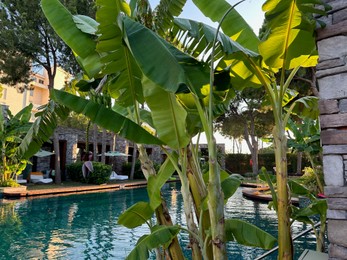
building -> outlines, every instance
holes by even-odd
[[[0,99],[0,105],[7,106],[13,115],[18,113],[22,109],[27,106],[31,103],[33,104],[32,119],[34,119],[34,114],[38,111],[38,107],[48,103],[49,98],[48,79],[46,70],[42,67],[37,69],[33,75],[33,80],[27,85],[29,86],[25,88],[23,84],[19,84],[14,87],[1,84],[2,92]],[[69,79],[70,75],[62,69],[58,67],[57,69],[56,76],[54,82],[54,88],[59,89],[63,88],[66,81]]]

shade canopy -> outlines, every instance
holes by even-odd
[[[34,154],[34,156],[39,157],[45,157],[50,156],[54,154],[55,153],[44,150],[39,150],[38,152]]]
[[[120,156],[130,156],[126,154],[118,151],[109,151],[105,153],[105,156],[115,157]],[[100,153],[98,156],[102,156]]]

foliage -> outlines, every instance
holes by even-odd
[[[320,179],[321,183],[324,183],[324,177],[322,173],[315,173],[315,171],[310,167],[305,167],[304,170],[304,174],[298,179],[298,183],[299,182],[305,186],[312,194],[318,195],[321,191],[319,188],[318,181],[317,183],[317,178],[316,174],[319,174],[318,177]]]
[[[82,171],[82,168],[83,162],[76,162],[71,164],[70,164],[66,166],[67,174],[72,181],[75,181],[82,182],[84,179]]]
[[[21,173],[26,167],[28,160],[23,157],[18,155],[18,151],[23,140],[27,132],[31,126],[30,119],[31,115],[32,104],[19,111],[14,117],[9,110],[6,110],[1,107],[0,118],[0,147],[1,151],[0,172],[0,186],[12,186],[10,187],[20,186],[16,181],[17,175],[21,174]]]
[[[140,161],[136,161],[135,166],[134,175],[134,179],[145,179],[145,177],[141,169],[141,163]],[[129,176],[131,171],[131,167],[132,167],[131,163],[124,163],[122,166],[122,173]]]
[[[112,168],[112,166],[103,164],[104,163],[97,162],[93,162],[93,172],[90,172],[86,180],[83,176],[82,169],[83,162],[76,162],[66,166],[68,176],[71,180],[93,184],[100,184],[107,183],[111,174]]]
[[[225,162],[227,170],[231,172],[236,173],[245,174],[252,171],[250,164],[251,154],[226,154]],[[265,154],[259,154],[259,166],[273,171],[273,167],[275,166],[275,153],[267,153]],[[288,170],[288,174],[291,175],[296,174],[297,160],[297,155],[294,153],[287,153]],[[310,164],[309,160],[304,156],[303,159],[303,166],[309,166]]]
[[[72,55],[71,51],[55,33],[50,26],[43,14],[40,8],[40,0],[29,1],[13,0],[2,0],[0,7],[0,18],[2,26],[0,30],[0,71],[3,72],[0,79],[1,82],[11,85],[15,85],[18,83],[27,83],[31,81],[31,69],[34,73],[42,66],[47,72],[51,81],[54,77],[57,64],[64,67],[65,71],[76,72],[76,63]],[[93,8],[93,1],[89,0],[82,0],[74,1],[64,1],[72,12],[76,13],[92,15],[94,11]],[[53,87],[53,82],[50,82],[50,86]]]
[[[165,226],[166,231],[175,227],[166,212],[165,204],[159,196],[161,184],[176,170],[181,180],[183,197],[193,259],[209,258],[226,259],[226,238],[224,214],[224,199],[232,195],[226,191],[235,190],[239,183],[230,179],[228,174],[220,170],[217,160],[217,149],[213,134],[213,120],[225,111],[234,93],[230,90],[232,85],[241,90],[246,86],[258,87],[264,86],[269,97],[276,125],[273,132],[275,143],[278,197],[279,239],[279,258],[291,258],[292,252],[288,208],[288,203],[285,126],[289,115],[302,100],[293,101],[293,96],[289,96],[288,86],[299,66],[313,66],[317,60],[313,33],[315,22],[311,12],[324,13],[310,4],[294,1],[280,1],[268,0],[264,6],[270,31],[266,40],[261,43],[236,11],[224,0],[207,1],[195,0],[195,4],[209,17],[220,22],[224,33],[201,23],[185,19],[176,19],[165,39],[172,40],[176,45],[171,44],[146,27],[136,22],[131,15],[134,6],[119,0],[116,6],[105,0],[97,0],[98,9],[96,17],[98,25],[97,33],[89,31],[91,23],[76,24],[73,16],[57,1],[42,0],[43,9],[53,27],[73,50],[84,69],[86,76],[102,78],[110,94],[123,109],[115,108],[114,112],[97,103],[83,100],[55,90],[53,98],[76,112],[85,114],[94,122],[105,128],[118,131],[131,140],[137,142],[144,174],[149,183],[148,192],[159,226]],[[148,237],[141,239],[134,250],[149,249],[147,241],[155,247],[162,245],[166,254],[175,259],[183,258],[174,233],[164,244],[154,240],[155,230],[151,229],[151,233]],[[203,179],[195,147],[190,144],[191,138],[199,132],[205,132],[208,141],[209,169],[207,176]],[[147,142],[160,144],[168,157],[157,174],[142,145]],[[141,117],[139,105],[145,102],[149,106],[151,119],[147,121]],[[151,133],[141,131],[144,121],[154,129]],[[277,84],[275,75],[279,70],[283,71]],[[257,233],[249,231],[245,236],[253,236]],[[281,106],[290,105],[285,112]],[[292,70],[287,79],[286,70]],[[166,3],[169,7],[177,2]],[[245,44],[249,49],[242,47],[240,43]],[[278,42],[278,37],[286,40]],[[265,241],[268,235],[263,233]],[[124,211],[124,216],[131,213]],[[178,13],[182,10],[179,4]]]

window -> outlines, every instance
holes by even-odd
[[[37,81],[41,84],[44,84],[44,80],[40,79]]]
[[[30,93],[29,91],[31,98],[34,94],[34,90],[30,90]]]

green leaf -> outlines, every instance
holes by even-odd
[[[154,210],[160,205],[162,201],[161,194],[161,188],[172,175],[175,171],[175,168],[168,156],[168,158],[165,161],[161,166],[157,175],[153,175],[149,177],[147,185],[147,191],[149,196],[151,209],[152,208]],[[178,164],[178,155],[177,153],[173,153],[172,155],[175,160],[175,163]]]
[[[28,159],[33,156],[36,152],[40,150],[43,144],[48,141],[53,134],[55,129],[58,125],[58,119],[65,120],[68,116],[70,111],[65,107],[56,103],[51,99],[47,104],[41,107],[39,112],[35,114],[36,119],[29,130],[28,130],[26,135],[23,139],[18,149],[18,157],[23,156],[23,158]]]
[[[130,8],[125,1],[104,1],[98,0],[97,3],[98,7],[96,15],[96,19],[99,24],[97,50],[101,56],[101,62],[104,64],[103,73],[109,75],[106,86],[111,96],[121,105],[125,107],[135,105],[136,101],[143,103],[143,94],[141,83],[142,73],[135,61],[131,53],[123,41],[122,25],[118,26],[118,17],[120,13],[130,14]]]
[[[237,177],[233,177],[231,176],[226,179],[223,180],[221,184],[222,189],[224,194],[224,198],[225,202],[234,194],[239,186],[240,186],[241,182]]]
[[[137,143],[148,144],[164,144],[160,140],[129,119],[102,105],[96,103],[92,101],[81,98],[63,91],[56,90],[52,90],[51,98],[57,102],[62,104],[77,113],[83,114],[92,120],[91,121],[103,128],[114,132],[127,139]]]
[[[246,222],[241,220],[231,219],[225,220],[226,240],[229,241],[236,241],[240,244],[248,246],[260,247],[266,249],[272,249],[276,241],[276,238],[252,224]]]
[[[159,247],[161,245],[168,245],[176,237],[180,230],[180,227],[176,225],[177,226],[156,226],[152,228],[150,235],[146,235],[142,236],[138,242],[135,247],[130,253],[126,259],[130,260],[149,259],[149,250]]]
[[[142,25],[126,17],[123,17],[124,34],[125,40],[129,47],[143,73],[154,82],[170,92],[175,93],[181,84],[187,85],[187,80],[183,69],[174,56],[156,34]],[[151,44],[142,44],[146,42]]]
[[[146,223],[146,221],[150,219],[154,213],[154,212],[151,208],[147,202],[142,202],[140,201],[129,208],[120,215],[118,219],[118,224],[119,224],[131,229],[142,225],[142,224]]]
[[[151,111],[154,125],[157,132],[158,137],[169,146],[174,149],[184,148],[190,141],[190,138],[186,131],[186,121],[187,113],[177,100],[175,95],[162,89],[148,79],[149,78],[144,77],[143,80],[144,96],[147,103]]]
[[[303,97],[295,101],[295,106],[293,110],[292,109],[292,113],[297,115],[303,118],[306,118],[317,119],[319,115],[318,100],[318,98],[313,96],[305,96],[307,97]]]
[[[186,2],[186,0],[170,0],[168,1],[160,1],[158,5],[155,9],[154,12],[155,12],[154,21],[155,27],[159,35],[160,35],[164,36],[167,31],[168,28],[171,27],[173,21],[175,16],[179,16],[183,10],[183,8]]]
[[[259,48],[260,53],[263,57],[265,62],[269,67],[274,68],[292,69],[299,66],[308,67],[314,66],[317,64],[318,56],[316,50],[316,43],[314,35],[315,27],[315,21],[312,17],[312,9],[308,10],[305,6],[305,1],[288,0],[284,1],[272,0],[267,0],[263,6],[263,10],[267,13],[265,15],[270,33],[268,38],[264,42],[260,43]]]
[[[258,46],[259,40],[255,34],[252,29],[237,11],[234,8],[226,17],[221,27],[224,33],[232,39],[236,41],[246,48],[247,48],[256,52],[258,51]],[[199,8],[204,15],[208,17],[214,22],[219,22],[222,17],[231,6],[227,1],[223,0],[206,1],[204,0],[193,0],[194,4]]]
[[[55,31],[75,53],[83,58],[88,56],[95,51],[96,44],[93,39],[79,29],[74,22],[73,17],[67,9],[63,6],[59,0],[41,0],[42,9],[46,17],[51,25]]]
[[[265,180],[269,186],[270,188],[272,199],[272,204],[271,204],[277,213],[278,206],[277,199],[277,194],[274,188],[273,182],[274,183],[276,183],[276,176],[272,175],[270,176],[267,171],[265,167],[262,167],[261,170],[261,174],[259,174],[259,178]]]
[[[77,28],[78,28],[83,32],[88,34],[95,35],[97,30],[98,24],[95,20],[90,17],[83,15],[75,15],[74,14],[73,19],[76,24]]]

